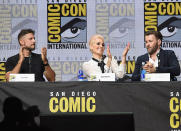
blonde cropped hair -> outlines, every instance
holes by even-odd
[[[104,43],[104,37],[103,36],[99,34],[96,34],[92,36],[89,41],[89,49],[90,47],[90,46],[94,44],[95,43],[95,39],[97,39],[97,38],[102,40]],[[90,50],[92,53],[91,49]]]

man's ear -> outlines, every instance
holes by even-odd
[[[158,39],[158,46],[161,46],[162,43],[160,39]]]
[[[24,46],[24,41],[21,39],[19,40],[20,46]]]

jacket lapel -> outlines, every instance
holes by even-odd
[[[163,49],[160,49],[160,66],[163,66],[164,60],[164,53]]]

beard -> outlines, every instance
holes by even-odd
[[[35,49],[35,44],[34,47],[26,47],[28,46],[24,47],[24,48],[30,51],[34,51]]]
[[[155,53],[157,51],[158,47],[158,43],[156,43],[156,45],[152,48],[149,50],[149,48],[147,48],[148,53],[151,55]]]

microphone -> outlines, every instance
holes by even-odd
[[[160,65],[160,53],[156,53],[158,54],[156,55],[158,60],[158,68]]]
[[[30,53],[29,58],[29,73],[31,73],[31,65],[32,57]]]

